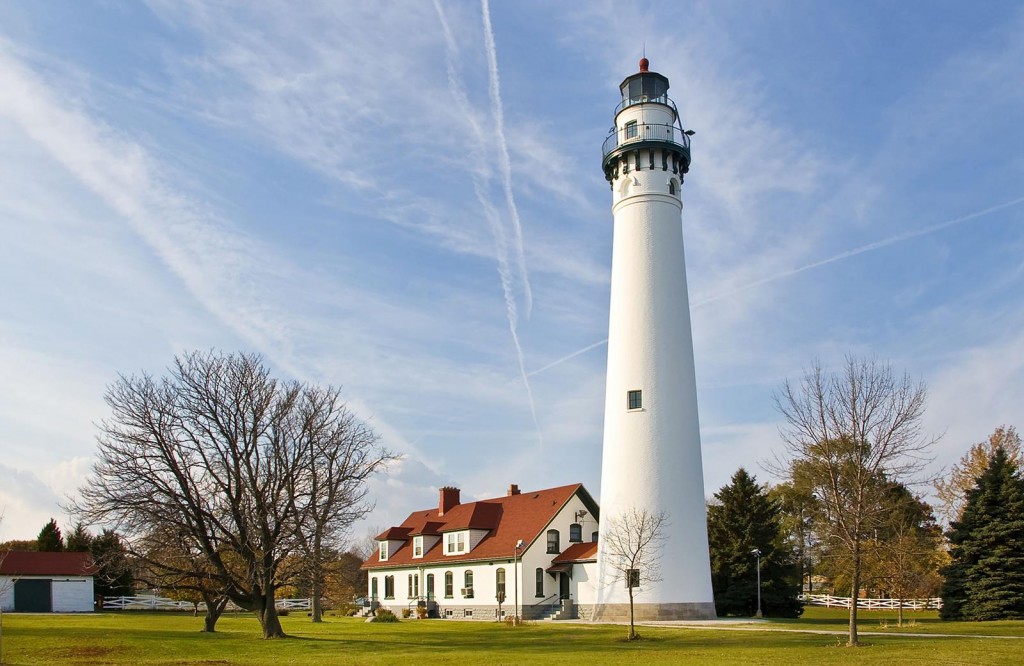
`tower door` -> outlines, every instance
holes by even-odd
[[[570,577],[568,572],[561,572],[559,575],[559,599],[568,599],[570,596]]]
[[[21,612],[52,612],[52,581],[48,579],[22,579],[16,581],[14,585],[14,610]]]

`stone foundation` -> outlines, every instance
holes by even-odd
[[[717,618],[713,602],[694,602],[690,603],[634,603],[634,620],[638,622],[659,621],[705,620]],[[595,621],[616,622],[628,622],[630,618],[629,603],[624,604],[599,604],[586,607],[580,606],[580,617]]]

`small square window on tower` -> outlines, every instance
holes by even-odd
[[[625,572],[625,580],[627,588],[635,588],[640,587],[640,569],[627,569]]]
[[[642,409],[642,390],[631,390],[627,392],[627,406],[629,410],[637,410]]]

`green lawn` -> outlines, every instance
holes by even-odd
[[[759,626],[776,631],[721,631],[712,629],[640,628],[645,640],[634,643],[620,642],[624,627],[604,625],[537,623],[513,629],[497,623],[407,620],[397,624],[368,624],[356,619],[329,617],[326,623],[316,626],[299,613],[281,620],[292,638],[270,642],[258,639],[258,623],[248,615],[227,616],[220,621],[216,635],[199,633],[201,618],[168,613],[127,612],[80,615],[3,615],[4,664],[315,664],[392,665],[397,663],[434,664],[580,664],[584,666],[669,663],[816,664],[1020,664],[1024,641],[1001,638],[919,638],[900,635],[896,629],[886,629],[887,635],[864,637],[867,646],[854,650],[838,647],[835,636],[777,631],[784,629],[844,630],[841,612],[810,608],[805,620],[769,622]],[[1024,635],[1024,623],[940,624],[932,614],[921,613],[915,627],[902,630],[953,633]],[[862,630],[878,630],[883,613],[865,614]]]

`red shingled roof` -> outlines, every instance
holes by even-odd
[[[583,542],[573,544],[552,560],[553,564],[576,562],[595,561],[597,556],[597,542]]]
[[[69,576],[94,576],[98,570],[94,563],[90,554],[82,552],[46,552],[24,551],[10,551],[0,554],[0,575],[16,576],[21,575],[44,576],[48,575]]]
[[[391,528],[376,538],[407,539],[405,543],[390,552],[387,561],[379,561],[379,553],[375,553],[363,563],[363,568],[401,567],[413,565],[513,557],[516,542],[521,539],[527,546],[537,539],[556,514],[575,493],[579,492],[584,502],[596,513],[597,506],[581,483],[538,491],[527,492],[457,505],[440,517],[438,508],[413,512],[400,526]],[[412,536],[420,534],[436,535],[463,529],[486,529],[490,531],[470,552],[458,555],[444,556],[442,538],[420,558],[412,558]],[[391,536],[400,533],[408,535],[404,537]]]

